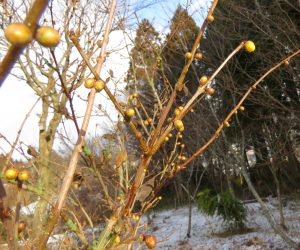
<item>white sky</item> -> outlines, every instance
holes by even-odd
[[[1,119],[0,124],[0,133],[3,135],[12,143],[15,139],[22,122],[27,114],[38,98],[27,84],[18,80],[12,76],[9,76],[0,89],[0,115]],[[109,52],[112,48],[115,52],[110,54],[107,59],[101,74],[104,79],[108,76],[108,70],[113,70],[114,74],[114,78],[108,85],[113,92],[114,89],[114,81],[121,79],[117,86],[117,88],[123,89],[125,87],[123,80],[126,74],[129,64],[129,60],[127,50],[125,46],[130,43],[130,39],[128,37],[124,40],[124,35],[122,31],[115,31],[110,34],[110,42],[107,48]],[[40,103],[38,103],[26,122],[21,134],[20,141],[24,142],[27,145],[32,145],[37,146],[38,142],[38,135],[39,131],[38,124],[38,114],[41,112]],[[108,110],[112,118],[116,120],[117,113],[106,95],[104,91],[96,95],[95,105],[101,104],[106,110]],[[103,122],[107,125],[111,125],[108,120],[101,117],[92,117],[89,127],[88,133],[94,135],[95,133],[96,123],[103,126]],[[85,111],[86,103],[78,98],[74,99],[74,106],[77,117],[82,117]],[[67,132],[74,142],[76,141],[76,132],[74,124],[71,120],[64,123]],[[0,154],[9,150],[10,146],[0,138]],[[89,92],[83,85],[77,90],[81,97],[86,99]],[[82,119],[78,119],[79,126],[81,125]],[[58,130],[63,131],[63,126],[60,126]],[[19,158],[18,153],[14,157]],[[128,48],[130,50],[132,46]]]
[[[37,97],[27,84],[18,80],[11,76],[9,76],[0,89],[0,133],[6,137],[12,144],[15,139],[18,131],[26,115],[37,99]],[[209,0],[185,1],[181,0],[173,0],[171,1],[164,1],[141,10],[137,13],[139,18],[148,18],[154,25],[157,29],[163,32],[167,32],[168,28],[168,22],[179,2],[184,6],[188,5],[194,18],[201,20],[202,14],[199,8],[206,6]],[[115,76],[115,80],[120,79],[118,86],[121,90],[125,86],[123,80],[128,68],[129,62],[129,57],[127,52],[126,45],[130,44],[130,39],[124,39],[124,34],[120,31],[114,31],[110,36],[108,47],[108,51],[112,49],[117,52],[112,53],[107,59],[101,77],[106,78],[108,70],[112,69]],[[39,102],[26,122],[21,134],[20,141],[27,145],[38,146],[38,115],[41,111]],[[100,104],[107,109],[115,120],[117,116],[117,113],[105,94],[101,93],[96,96],[96,105]],[[111,125],[108,120],[98,117],[92,117],[89,127],[88,134],[95,135],[96,128],[103,127],[103,122],[107,128]],[[74,103],[77,116],[83,116],[85,109],[85,103],[77,98]],[[66,122],[65,125],[66,131],[75,143],[76,137],[75,129],[73,122]],[[10,146],[0,137],[0,154],[9,151]],[[82,85],[79,90],[82,98],[86,98],[88,92]],[[15,153],[13,158],[21,158],[20,154]],[[80,127],[82,119],[78,119]],[[58,129],[62,131],[63,127],[61,125]],[[113,86],[111,82],[109,86]],[[58,149],[58,145],[54,148]],[[97,133],[100,133],[98,128]]]

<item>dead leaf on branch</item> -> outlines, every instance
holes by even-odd
[[[104,134],[102,137],[105,139],[110,140],[114,140],[115,139],[115,135],[113,134],[111,134],[107,133],[109,134]]]
[[[111,78],[114,78],[114,74],[113,70],[109,69],[109,74]]]
[[[126,108],[128,106],[126,102],[119,102],[119,104],[122,108]]]
[[[155,185],[156,176],[153,177],[147,181],[141,186],[139,191],[136,197],[136,200],[140,201],[142,203],[144,202],[154,189]]]
[[[116,156],[115,164],[117,169],[126,161],[127,161],[128,157],[127,152],[126,150],[122,150],[118,152]]]

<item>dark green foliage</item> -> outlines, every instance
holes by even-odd
[[[190,52],[197,36],[199,30],[194,20],[188,13],[186,9],[179,5],[176,10],[171,20],[170,31],[167,35],[166,39],[162,53],[163,64],[164,70],[164,74],[172,86],[174,86],[178,79],[185,64],[186,60],[184,56],[186,52]],[[196,72],[199,70],[199,65],[194,62],[191,66],[191,70],[187,74],[185,79],[187,88],[192,92],[197,88],[198,84],[198,77]]]
[[[243,203],[232,195],[232,193],[228,190],[224,192],[217,194],[213,194],[210,189],[206,189],[198,193],[197,197],[197,204],[200,211],[210,216],[216,215],[221,216],[230,230],[245,228],[246,212],[245,207]]]
[[[154,85],[157,79],[157,73],[158,65],[160,61],[159,49],[160,45],[160,40],[158,32],[154,28],[150,22],[145,18],[139,25],[137,31],[133,49],[131,50],[130,57],[131,55],[130,66],[127,75],[127,90],[131,93],[140,93],[141,99],[144,105],[153,108],[153,102],[155,99],[153,96],[153,91]],[[150,112],[150,109],[147,110]]]
[[[197,194],[197,204],[200,211],[210,216],[212,216],[215,214],[216,210],[215,198],[212,194],[210,189],[205,189]]]

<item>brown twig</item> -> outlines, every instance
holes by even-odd
[[[182,91],[185,78],[191,64],[194,58],[194,56],[198,47],[200,43],[200,41],[208,24],[208,22],[206,18],[202,25],[196,39],[191,51],[192,56],[191,59],[189,59],[183,69],[179,78],[178,79],[176,89],[177,87],[178,91]],[[207,15],[207,17],[213,14],[215,8],[218,2],[218,0],[214,0],[209,11]]]
[[[93,156],[91,156],[89,157],[92,165],[92,167],[96,176],[97,177],[100,184],[103,190],[106,202],[107,202],[110,208],[113,208],[113,203],[111,198],[109,194],[106,186],[103,179],[101,174],[99,170],[97,169],[95,159]]]
[[[15,148],[18,142],[22,131],[24,126],[32,111],[37,104],[40,99],[41,98],[38,98],[29,111],[25,116],[24,120],[23,120],[21,125],[17,133],[17,136],[14,142],[11,147],[10,151],[6,157],[6,159],[2,169],[2,173],[4,173],[6,171],[7,167],[12,155]]]
[[[244,101],[245,101],[252,91],[256,89],[257,85],[258,85],[271,73],[285,63],[285,61],[289,60],[294,57],[300,54],[300,50],[299,50],[284,59],[270,69],[253,84],[244,95],[238,103],[231,111],[220,125],[214,134],[208,141],[206,144],[201,147],[190,157],[182,164],[178,166],[175,170],[171,172],[169,176],[160,183],[155,189],[154,194],[153,192],[153,197],[155,197],[159,191],[166,183],[169,179],[171,179],[177,174],[181,171],[200,154],[217,138],[224,127],[226,122],[231,118],[242,105]]]
[[[92,66],[82,48],[81,47],[77,38],[73,36],[70,36],[70,38],[74,44],[86,64],[91,71],[94,76],[97,80],[102,80],[97,72]],[[147,151],[148,148],[144,139],[141,135],[142,135],[140,132],[133,123],[132,121],[129,121],[128,124],[132,131],[135,136],[139,142],[141,147],[142,147],[143,151]],[[125,119],[125,115],[124,111],[118,102],[115,97],[110,91],[106,85],[104,86],[104,90],[109,97],[110,99],[113,103],[115,107],[121,114]]]
[[[26,46],[17,46],[11,45],[8,50],[4,58],[0,64],[0,88],[11,69],[18,59],[23,50]],[[34,34],[35,34],[39,19],[46,8],[48,4],[49,0],[36,0],[29,11],[24,22],[30,29],[33,35]]]
[[[75,147],[72,153],[67,171],[63,180],[62,186],[59,193],[58,199],[52,212],[52,216],[50,217],[46,231],[39,240],[37,249],[45,249],[47,241],[57,222],[61,211],[63,207],[67,197],[68,191],[69,191],[76,168],[84,142],[85,133],[86,133],[91,115],[94,102],[95,98],[96,91],[93,87],[89,94],[87,106],[84,118],[80,132],[78,136],[77,142]],[[114,14],[116,6],[116,0],[113,0],[110,8],[109,15],[104,35],[103,43],[101,49],[100,53],[100,57],[94,70],[98,73],[99,75],[106,57],[106,47],[108,42],[108,38],[111,28]]]
[[[62,87],[64,93],[67,97],[68,98],[71,111],[73,120],[76,128],[77,134],[81,133],[80,132],[79,126],[77,121],[75,113],[73,104],[73,100],[71,96],[71,91],[68,90],[63,79],[61,74],[59,70],[59,66],[56,58],[54,50],[50,49],[50,52],[53,58],[55,65],[55,69],[57,73],[61,83]]]
[[[17,240],[15,233],[16,228],[14,228],[13,224],[17,225],[10,219],[12,218],[1,218],[3,222],[7,228],[6,229],[8,233],[8,244],[10,249],[15,249],[18,243]],[[2,171],[3,174],[7,168],[8,163],[10,160],[13,152],[19,140],[20,135],[23,128],[30,114],[38,102],[39,98],[37,100],[26,115],[18,131],[17,136],[14,142],[11,147],[11,149],[6,158],[5,161]],[[0,210],[4,211],[8,209],[6,192],[1,178],[0,181],[0,204],[1,202]],[[20,198],[19,189],[18,190],[17,200],[19,201]],[[16,222],[18,221],[18,217],[16,217]],[[18,211],[18,209],[15,210]]]
[[[297,51],[286,58],[284,59],[279,63],[274,66],[270,69],[253,84],[244,95],[238,103],[225,118],[224,121],[219,127],[214,134],[207,143],[200,148],[188,159],[182,164],[179,167],[180,169],[185,167],[187,165],[192,161],[201,153],[217,138],[221,131],[224,127],[226,122],[228,122],[232,116],[233,116],[243,103],[253,90],[255,90],[257,86],[260,83],[271,73],[285,63],[285,61],[289,60],[294,57],[300,53],[300,50]],[[180,171],[179,169],[178,172]]]
[[[136,194],[137,189],[141,184],[143,180],[148,166],[153,154],[158,150],[163,142],[166,135],[170,132],[173,127],[173,124],[169,125],[168,129],[166,129],[162,136],[160,133],[162,131],[162,127],[173,104],[177,95],[177,91],[181,91],[183,87],[184,82],[186,75],[193,60],[197,49],[200,43],[200,41],[206,28],[208,23],[206,18],[201,27],[193,46],[191,51],[192,57],[186,64],[183,69],[174,89],[171,94],[170,98],[165,109],[163,111],[160,118],[157,126],[154,132],[151,140],[149,144],[149,150],[145,152],[145,154],[142,158],[141,163],[138,169],[132,186],[130,192],[125,209],[125,215],[128,215]],[[212,14],[219,0],[214,0],[208,13],[207,17]]]
[[[208,84],[212,82],[217,75],[223,68],[232,57],[243,48],[244,44],[244,42],[242,42],[236,49],[232,51],[229,55],[213,74],[205,85],[199,87],[195,94],[192,97],[184,107],[184,108],[181,113],[177,116],[176,115],[176,119],[182,119],[186,114],[189,109],[193,104],[199,97],[201,94],[205,93],[205,90]],[[152,150],[149,154],[153,154],[157,152],[161,145],[164,141],[165,138],[172,129],[173,127],[173,123],[171,123],[164,131],[164,132],[160,137],[152,148]]]
[[[130,214],[130,210],[136,195],[137,190],[141,184],[143,180],[148,166],[151,160],[152,156],[150,155],[143,155],[139,166],[137,170],[135,178],[131,188],[130,191],[125,208],[124,213],[124,215],[128,216]]]
[[[1,179],[0,184],[0,218],[6,229],[7,234],[7,238],[8,248],[11,250],[17,249],[16,248],[16,247],[14,239],[14,226],[13,222],[11,218],[12,213],[11,209],[7,206],[7,198],[5,189]]]
[[[163,112],[160,118],[157,126],[155,130],[151,141],[150,146],[153,146],[157,139],[168,114],[175,100],[177,94],[177,90],[180,91],[182,90],[185,78],[188,72],[189,68],[192,63],[194,59],[194,56],[198,47],[200,46],[200,42],[204,32],[208,24],[207,19],[205,19],[201,27],[194,43],[191,51],[192,57],[187,62],[182,70],[182,71],[178,80],[175,87],[172,92],[170,98],[166,107],[163,111]],[[214,0],[211,6],[207,15],[207,17],[213,13],[216,6],[218,2],[218,0]]]

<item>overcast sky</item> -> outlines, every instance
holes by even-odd
[[[10,76],[6,80],[0,89],[0,133],[6,137],[12,143],[15,139],[18,131],[26,115],[38,98],[26,83],[19,81]],[[156,1],[151,0],[147,1],[134,0],[132,3],[139,19],[147,18],[152,22],[156,29],[162,32],[168,32],[169,20],[172,16],[178,4],[181,3],[184,7],[189,6],[190,13],[197,21],[201,22],[203,14],[201,8],[206,7],[209,0],[183,1],[183,0]],[[119,80],[118,87],[122,89],[124,87],[123,80],[129,65],[129,60],[126,45],[130,44],[130,39],[124,35],[121,31],[116,31],[111,34],[109,41],[108,50],[117,48],[117,52],[112,53],[107,59],[105,66],[102,72],[102,77],[105,78],[109,69],[114,70],[115,80]],[[38,142],[38,116],[41,110],[39,102],[27,120],[21,134],[20,141],[27,145],[32,145],[37,146]],[[89,134],[94,135],[97,127],[107,127],[111,126],[110,122],[100,117],[92,117],[88,132]],[[115,120],[117,113],[110,102],[103,93],[97,94],[96,103],[101,105],[107,109]],[[83,116],[85,109],[85,103],[77,98],[74,106],[78,116]],[[75,143],[76,135],[73,122],[66,122],[65,127],[68,134]],[[0,137],[0,154],[8,151],[10,148],[9,144]],[[88,91],[82,86],[79,90],[82,97],[86,97]],[[133,24],[136,16],[130,16],[130,24]],[[19,154],[15,153],[13,158],[20,158]],[[64,130],[61,125],[59,130]],[[79,118],[79,125],[81,125],[81,121]],[[149,4],[155,2],[157,4]],[[1,31],[0,35],[4,35]],[[133,36],[132,32],[130,35]]]

